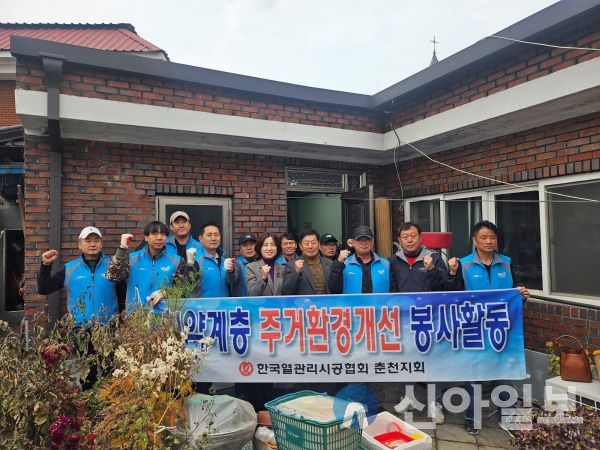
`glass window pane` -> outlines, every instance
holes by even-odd
[[[551,286],[552,292],[596,296],[600,296],[600,283],[598,282],[600,245],[600,203],[576,200],[552,195],[548,195],[549,207],[549,215]],[[600,200],[600,181],[567,186],[551,187],[547,191],[586,198]]]
[[[531,289],[542,289],[542,274],[541,251],[539,205],[538,192],[522,192],[511,194],[495,195],[496,223],[499,230],[498,243],[499,252],[511,257],[511,265],[516,283],[522,284]]]
[[[419,225],[423,231],[441,231],[440,218],[440,200],[424,200],[426,201],[410,202],[410,221]]]
[[[482,220],[482,202],[480,197],[458,199],[445,202],[447,210],[447,231],[452,232],[452,246],[448,254],[449,257],[462,257],[468,255],[472,250],[471,230],[474,224]]]

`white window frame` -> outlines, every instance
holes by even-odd
[[[551,292],[550,279],[550,262],[549,235],[549,214],[548,205],[546,201],[546,192],[549,187],[583,183],[591,181],[595,181],[600,182],[600,173],[591,173],[593,174],[571,175],[559,177],[546,180],[540,181],[540,217],[545,219],[541,221],[540,230],[544,245],[542,245],[542,262],[544,286],[544,294],[549,296],[555,298],[584,305],[591,305],[598,306],[599,297],[595,297],[579,295],[558,294]]]
[[[551,187],[595,181],[600,182],[600,172],[591,174],[563,176],[532,183],[522,183],[518,186],[503,186],[483,189],[463,191],[452,193],[409,198],[404,200],[405,221],[410,221],[410,207],[413,202],[432,200],[439,200],[441,205],[440,212],[440,227],[441,231],[447,231],[445,201],[462,198],[480,197],[482,201],[482,220],[489,220],[496,223],[496,217],[495,200],[497,195],[520,193],[534,189],[538,191],[539,209],[542,274],[542,290],[530,290],[532,294],[558,300],[562,300],[578,304],[583,306],[590,305],[598,306],[599,297],[595,297],[579,295],[560,294],[551,292],[550,275],[549,222],[549,213],[546,198],[546,190]]]

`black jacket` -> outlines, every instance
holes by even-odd
[[[446,291],[461,290],[461,281],[459,276],[450,276],[447,269],[446,265],[440,255],[436,251],[422,247],[421,251],[414,263],[412,267],[409,265],[403,250],[401,249],[394,255],[389,258],[390,264],[390,292],[415,292]],[[432,270],[425,269],[423,262],[423,257],[429,254],[432,257],[434,266]]]

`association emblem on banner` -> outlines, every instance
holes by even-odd
[[[239,364],[239,372],[242,376],[247,377],[251,375],[254,371],[254,367],[252,363],[247,361],[244,361]]]

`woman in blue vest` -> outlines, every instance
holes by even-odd
[[[511,258],[497,252],[497,246],[498,228],[491,222],[486,220],[473,225],[472,240],[474,249],[472,253],[460,259],[459,277],[460,275],[466,291],[476,290],[505,289],[516,287],[516,282],[512,273]],[[467,383],[465,387],[470,399],[465,418],[465,429],[469,434],[477,435],[483,424],[475,418],[475,404],[474,397],[475,383]],[[524,302],[529,296],[528,291],[524,286],[518,287]],[[509,396],[508,392],[502,391],[499,396],[500,400],[507,401]],[[504,423],[499,422],[500,427],[506,429]],[[498,385],[498,381],[492,380],[493,384]],[[502,413],[501,408],[498,413]]]
[[[58,258],[58,251],[53,249],[42,253],[42,261],[38,278],[38,292],[42,295],[48,295],[60,289],[64,286],[67,290],[67,306],[69,313],[73,315],[76,325],[82,325],[91,320],[97,320],[104,324],[119,310],[116,289],[116,283],[105,278],[104,275],[110,259],[102,253],[102,234],[96,227],[90,226],[83,229],[79,235],[78,246],[81,254],[77,259],[67,262],[62,270],[51,275],[52,264]]]

